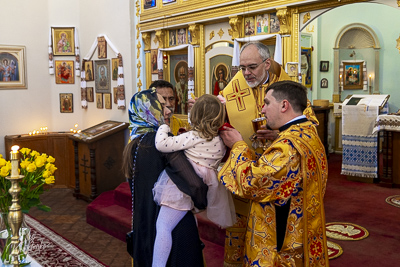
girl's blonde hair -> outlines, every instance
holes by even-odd
[[[197,99],[194,105],[191,110],[190,114],[190,118],[191,124],[193,129],[199,132],[200,136],[208,141],[212,140],[218,133],[219,128],[224,124],[225,120],[225,108],[217,97],[209,94],[205,94]]]

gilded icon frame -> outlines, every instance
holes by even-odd
[[[73,84],[75,83],[74,66],[74,61],[72,60],[56,60],[55,63],[55,80],[56,84]]]
[[[25,46],[9,45],[0,45],[0,89],[27,89],[26,72],[26,59]],[[5,61],[8,61],[7,66],[9,66],[7,73],[8,78],[4,82],[2,78],[6,75]]]
[[[85,80],[88,81],[94,81],[94,76],[93,65],[93,61],[91,60],[87,61],[84,61],[85,75]]]
[[[60,113],[73,113],[73,94],[71,93],[61,93],[59,94],[60,100]]]
[[[343,62],[343,89],[363,89],[363,79],[364,81],[363,74],[363,62]]]
[[[111,91],[111,87],[110,66],[110,61],[109,59],[105,59],[103,60],[95,60],[94,63],[95,67],[94,69],[95,87],[96,93],[110,93]]]
[[[53,55],[56,56],[66,56],[75,55],[75,28],[73,27],[53,27],[51,28],[52,34],[52,41]],[[63,41],[63,37],[64,35],[65,39]]]

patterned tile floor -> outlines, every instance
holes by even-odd
[[[76,245],[80,248],[108,266],[115,267],[119,267],[132,266],[130,255],[126,251],[126,243],[125,243],[86,223],[86,208],[88,203],[82,200],[78,200],[74,198],[72,189],[57,188],[53,188],[45,193],[41,196],[42,203],[51,207],[52,211],[48,212],[41,211],[33,207],[28,214],[33,217],[59,234]]]

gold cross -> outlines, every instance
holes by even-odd
[[[311,213],[313,217],[314,217],[320,205],[320,201],[319,203],[318,201],[315,197],[314,195],[311,200],[311,204],[310,202],[308,206],[306,209],[307,211]]]
[[[227,95],[227,101],[233,101],[235,100],[239,111],[242,111],[246,109],[245,105],[244,100],[243,98],[250,95],[250,91],[249,88],[241,89],[239,84],[239,80],[235,80],[232,82],[233,92],[233,93]]]
[[[255,247],[254,235],[258,235],[259,237],[264,238],[266,237],[266,233],[262,231],[256,231],[255,228],[257,219],[255,215],[253,215],[252,218],[252,228],[248,229],[251,233],[251,240],[250,245],[253,247]]]

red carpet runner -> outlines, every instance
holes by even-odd
[[[42,266],[55,266],[59,267],[63,266],[90,267],[101,267],[106,266],[89,255],[59,235],[36,220],[28,215],[25,215],[25,221],[31,229],[30,244],[28,254]]]

